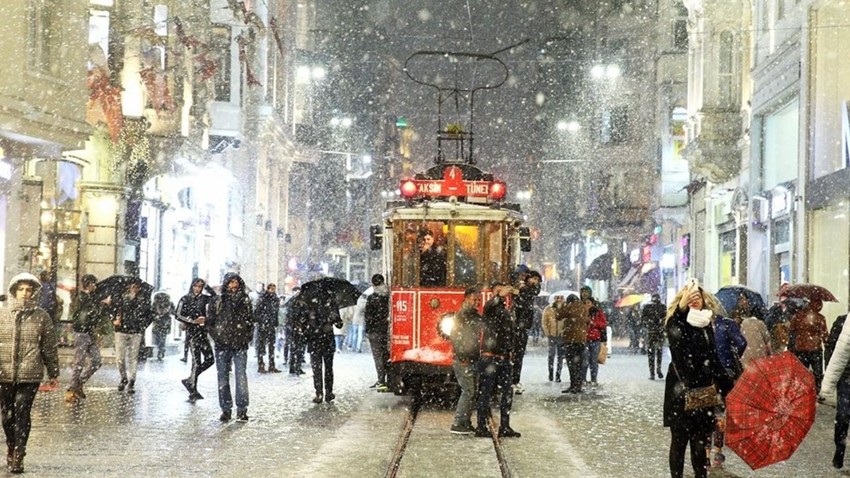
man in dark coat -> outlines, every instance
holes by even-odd
[[[373,291],[366,299],[366,304],[364,308],[364,322],[367,336],[371,348],[377,376],[377,381],[373,387],[382,393],[388,391],[387,376],[387,363],[389,359],[389,324],[390,302],[389,289],[385,283],[385,277],[380,274],[375,274],[371,280]]]
[[[245,284],[239,275],[231,272],[224,276],[221,293],[209,311],[209,316],[205,322],[215,343],[215,359],[218,375],[219,404],[222,410],[220,421],[229,421],[232,417],[232,409],[234,398],[231,394],[230,381],[230,371],[233,366],[235,381],[236,421],[248,422],[247,410],[249,403],[249,395],[246,369],[247,365],[247,351],[253,338],[254,319],[251,301],[246,291]]]
[[[517,287],[519,292],[514,301],[514,308],[516,319],[516,333],[514,339],[512,371],[512,381],[514,393],[521,394],[525,391],[520,382],[523,362],[528,340],[529,331],[534,322],[534,298],[539,295],[541,287],[540,283],[541,277],[538,272],[526,270],[518,274]]]
[[[492,431],[486,426],[490,412],[490,403],[498,387],[501,395],[499,437],[521,437],[520,433],[513,430],[510,426],[510,417],[512,405],[512,369],[511,364],[516,325],[510,313],[505,306],[506,298],[516,292],[513,287],[502,284],[494,284],[493,289],[494,297],[485,304],[480,358],[478,366],[480,381],[477,405],[477,427],[475,431],[475,437],[492,437]]]
[[[128,289],[118,300],[118,312],[113,322],[115,334],[115,347],[116,359],[121,379],[118,387],[118,391],[125,391],[129,394],[135,394],[135,382],[139,357],[139,352],[143,339],[143,334],[152,321],[153,317],[149,296],[141,292],[141,281],[138,280],[129,284]]]
[[[666,312],[666,308],[660,299],[659,294],[653,294],[650,303],[644,306],[641,315],[641,321],[647,335],[646,344],[650,375],[650,380],[654,380],[657,372],[658,379],[663,379],[662,366],[662,351],[664,340],[664,324]]]
[[[309,345],[311,365],[315,392],[314,403],[329,402],[334,401],[333,384],[334,380],[333,365],[335,346],[333,327],[342,328],[344,324],[341,318],[335,301],[330,293],[326,293],[306,301],[305,311],[300,316],[307,341]]]
[[[275,367],[275,349],[276,329],[278,325],[278,312],[280,305],[280,299],[276,293],[276,284],[268,284],[264,293],[259,297],[255,314],[257,326],[257,342],[256,347],[258,362],[258,373],[265,373],[264,357],[267,352],[269,365],[268,373],[280,373],[281,371]]]
[[[176,309],[176,317],[185,329],[185,338],[192,355],[192,366],[190,376],[181,382],[189,393],[189,400],[193,401],[205,398],[197,391],[197,383],[199,375],[213,365],[215,361],[212,349],[209,340],[205,323],[208,314],[208,310],[216,294],[212,288],[207,285],[203,279],[195,278],[189,292],[179,300]],[[203,294],[205,289],[209,295]]]
[[[289,365],[289,371],[290,375],[301,375],[305,373],[302,369],[302,363],[304,359],[306,344],[303,327],[306,320],[302,315],[307,313],[307,303],[299,295],[292,299],[286,313],[285,324],[286,341],[289,348],[289,354],[287,358]],[[296,288],[292,291],[298,293],[300,289]]]
[[[75,337],[75,352],[70,385],[65,394],[65,401],[75,402],[86,397],[82,387],[88,380],[102,365],[102,359],[100,349],[100,339],[108,332],[109,322],[109,315],[105,305],[96,299],[94,295],[97,279],[94,275],[86,274],[81,278],[80,285],[75,292],[72,297],[70,314]]]
[[[453,370],[461,392],[456,409],[454,421],[450,431],[455,434],[469,434],[475,431],[471,424],[471,413],[476,390],[476,384],[478,376],[477,367],[480,357],[481,316],[478,311],[478,306],[480,299],[480,291],[474,287],[465,290],[463,303],[456,316],[453,328],[449,337],[454,351]]]

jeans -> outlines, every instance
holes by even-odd
[[[512,386],[512,369],[511,362],[505,358],[488,357],[482,356],[478,363],[479,383],[479,393],[477,401],[477,425],[480,430],[486,429],[486,423],[490,413],[490,403],[497,387],[500,389],[501,395],[499,430],[506,430],[510,428],[510,417],[513,393]]]
[[[2,414],[2,425],[5,433],[7,446],[21,453],[25,452],[31,426],[31,408],[40,383],[22,383],[9,382],[0,384],[0,414]]]
[[[582,388],[584,382],[584,378],[581,374],[582,370],[582,359],[585,348],[585,344],[581,343],[565,343],[565,350],[567,365],[570,377],[570,389],[580,391]]]
[[[140,347],[142,340],[142,334],[131,334],[115,332],[115,351],[118,368],[122,381],[135,381],[138,365],[138,360]]]
[[[192,354],[192,366],[191,373],[189,377],[193,390],[197,391],[197,382],[200,374],[212,366],[215,362],[212,348],[207,337],[207,333],[202,331],[197,333],[189,339],[189,343]]]
[[[362,352],[362,345],[364,333],[364,325],[360,324],[353,324],[353,323],[349,325],[348,334],[346,341],[350,349],[355,351],[358,353]]]
[[[249,404],[249,394],[246,368],[247,366],[247,349],[235,349],[227,347],[221,347],[216,346],[215,353],[215,359],[218,375],[218,388],[219,404],[222,410],[226,412],[231,410],[233,406],[233,398],[231,394],[230,381],[231,364],[233,366],[235,378],[235,398],[237,413],[246,412]]]
[[[648,334],[647,336],[646,345],[650,374],[653,378],[657,374],[662,374],[662,352],[664,340],[663,335],[659,334]]]
[[[76,390],[80,390],[82,386],[102,365],[102,359],[99,346],[93,336],[87,333],[75,333],[75,349],[74,362],[72,368],[72,375],[69,389]]]
[[[563,363],[565,359],[564,336],[550,336],[548,339],[548,365],[550,380],[553,374],[553,366],[555,369],[555,376],[559,381],[561,375]],[[554,362],[557,357],[557,365],[555,366]]]
[[[589,368],[591,377],[590,381],[594,383],[597,381],[598,371],[598,358],[601,346],[601,341],[590,341],[585,344],[585,348],[583,352],[582,363],[582,371],[581,376],[583,380],[586,379],[588,370]]]
[[[453,366],[453,370],[461,392],[456,409],[454,420],[454,425],[459,426],[471,426],[471,414],[476,393],[477,371],[477,362],[473,361],[462,362],[454,359]]]
[[[324,391],[325,398],[333,393],[333,387],[334,375],[333,370],[334,348],[334,340],[332,335],[322,335],[311,340],[310,345],[310,360],[313,373],[313,379],[315,392],[317,396],[322,396]]]
[[[514,339],[513,359],[512,368],[512,383],[516,384],[520,383],[521,373],[524,356],[525,355],[528,341],[529,331],[521,328],[516,331]]]
[[[270,369],[275,367],[275,342],[276,336],[274,326],[268,326],[265,325],[257,327],[257,334],[256,351],[259,365],[263,367],[265,354],[268,354],[269,365]]]
[[[377,374],[377,381],[382,384],[387,384],[387,364],[389,360],[388,339],[388,335],[385,333],[373,333],[375,332],[367,334],[370,345]]]

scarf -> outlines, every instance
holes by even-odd
[[[8,300],[10,309],[13,313],[33,311],[36,307],[35,299],[24,300],[11,297]]]
[[[700,310],[696,309],[690,309],[687,318],[687,322],[693,326],[699,328],[704,328],[710,324],[713,314],[711,310],[707,309]]]

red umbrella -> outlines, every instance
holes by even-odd
[[[727,418],[726,443],[734,451],[754,470],[788,459],[794,452],[808,432],[815,419],[816,395],[814,377],[791,352],[784,352],[777,355],[756,359],[747,367],[726,399]]]
[[[787,297],[798,298],[805,298],[811,300],[819,300],[825,302],[838,302],[837,298],[828,290],[821,286],[813,284],[794,284],[787,288],[784,293]]]

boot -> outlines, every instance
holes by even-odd
[[[264,374],[266,371],[264,363],[261,360],[258,365],[258,373]]]
[[[832,464],[834,468],[839,469],[843,469],[845,450],[845,445],[836,446],[835,453],[833,457]]]
[[[552,382],[553,380],[553,370],[551,366],[548,371],[548,381]]]
[[[14,451],[11,456],[11,459],[9,463],[8,468],[9,472],[15,474],[19,474],[24,472],[24,467],[23,460],[26,453],[19,451]]]
[[[135,380],[131,380],[127,382],[126,392],[129,394],[134,394],[135,392]]]

